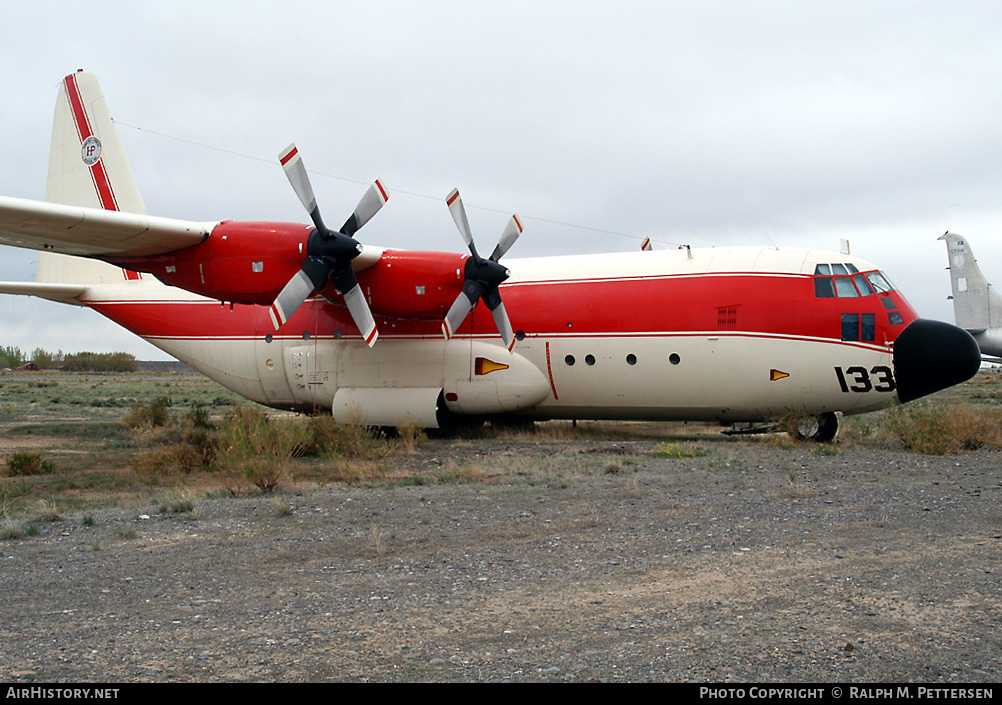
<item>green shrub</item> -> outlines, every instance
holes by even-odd
[[[195,428],[201,428],[206,429],[211,428],[211,424],[209,420],[209,409],[201,403],[195,402],[190,408],[184,419]]]
[[[294,418],[282,419],[271,419],[262,411],[236,404],[226,416],[218,428],[216,465],[231,481],[231,492],[238,494],[242,484],[249,483],[266,493],[271,492],[291,472],[294,457],[310,444],[310,434],[307,425]]]
[[[137,404],[130,409],[123,418],[122,424],[130,428],[157,427],[166,426],[170,421],[169,410],[172,404],[169,397],[161,396],[149,405],[141,403]]]
[[[8,455],[5,460],[7,474],[11,476],[25,476],[51,473],[55,471],[55,463],[49,460],[43,460],[40,453],[36,451],[17,451]]]

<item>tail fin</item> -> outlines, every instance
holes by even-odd
[[[938,239],[946,241],[948,251],[954,309],[956,325],[971,332],[978,332],[1002,325],[1002,298],[987,281],[980,269],[968,242],[961,236],[947,232]]]
[[[145,214],[146,210],[96,76],[82,70],[65,77],[60,85],[55,108],[46,193],[46,200],[55,203]],[[40,251],[36,281],[48,283],[116,283],[140,277],[137,273],[98,261]]]

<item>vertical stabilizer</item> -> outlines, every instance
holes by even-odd
[[[144,214],[146,210],[96,76],[82,70],[65,77],[59,86],[54,117],[45,200],[56,203]],[[36,281],[64,283],[115,283],[137,278],[138,274],[98,261],[40,251]]]
[[[966,239],[958,235],[947,232],[938,239],[946,241],[948,251],[954,309],[956,325],[971,332],[977,332],[1002,326],[1002,298],[986,280]]]

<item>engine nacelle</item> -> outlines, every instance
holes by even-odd
[[[313,226],[280,223],[224,221],[215,227],[209,237],[197,245],[156,256],[115,260],[114,264],[136,271],[149,272],[165,283],[205,296],[233,303],[270,305],[281,290],[301,267],[306,255],[306,244]]]
[[[442,320],[463,286],[463,268],[468,255],[446,252],[400,251],[388,249],[384,251],[378,263],[358,275],[373,313],[384,316],[422,320]]]
[[[224,221],[215,227],[209,237],[197,245],[157,256],[115,259],[114,264],[133,270],[151,273],[165,283],[201,295],[227,302],[270,306],[288,282],[302,268],[312,226],[281,223]],[[404,251],[368,248],[353,262],[361,285],[373,313],[381,316],[420,320],[441,320],[462,288],[464,264],[470,255],[444,252]],[[334,285],[329,282],[322,292],[336,303],[341,303]]]

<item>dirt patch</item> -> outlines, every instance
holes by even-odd
[[[389,461],[414,468],[438,468],[454,462],[480,464],[490,481],[439,481],[431,470],[422,484],[288,485],[278,497],[210,498],[197,492],[190,509],[173,510],[162,496],[137,507],[68,512],[19,538],[0,543],[0,590],[5,595],[0,668],[7,679],[127,681],[506,681],[997,681],[1002,674],[1002,583],[997,579],[1002,537],[998,453],[937,457],[855,447],[821,456],[809,446],[722,439],[701,442],[705,455],[675,459],[655,456],[656,441],[629,441],[630,453],[609,452],[609,440],[534,443],[509,439],[428,442],[416,452]],[[614,458],[619,471],[604,471]]]

